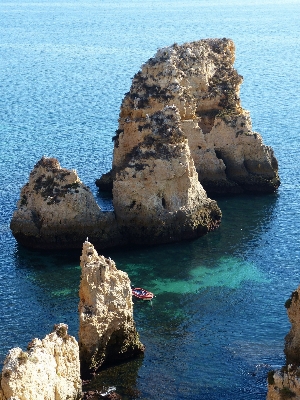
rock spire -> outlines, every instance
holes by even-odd
[[[133,320],[133,307],[130,281],[126,273],[117,269],[114,261],[109,258],[99,255],[91,243],[87,241],[83,245],[81,260],[81,278],[79,294],[80,299],[79,306],[79,317],[80,321],[79,336],[80,362],[83,376],[96,371],[104,363],[112,363],[132,357],[144,351],[144,347],[141,343]]]

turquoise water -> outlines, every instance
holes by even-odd
[[[209,37],[230,37],[236,43],[236,67],[244,79],[241,91],[242,105],[250,111],[254,128],[263,135],[265,143],[272,146],[278,159],[282,183],[277,194],[266,196],[223,197],[216,199],[224,214],[220,229],[194,241],[157,247],[105,252],[129,275],[133,283],[148,288],[157,295],[151,303],[135,302],[134,313],[141,340],[146,346],[145,357],[102,372],[93,384],[97,388],[115,386],[124,399],[148,399],[255,400],[266,399],[266,372],[283,364],[284,338],[290,327],[283,304],[299,283],[300,246],[299,189],[300,76],[298,63],[300,58],[300,5],[299,1],[190,1],[117,1],[76,0],[63,2],[11,0],[0,2],[0,259],[1,297],[0,364],[11,347],[19,346],[24,348],[33,337],[44,337],[56,322],[68,322],[70,334],[77,336],[78,322],[79,252],[47,252],[31,251],[18,246],[9,230],[9,223],[20,191],[36,161],[43,155],[57,157],[63,167],[75,168],[83,181],[90,187],[104,209],[111,209],[111,199],[98,193],[93,181],[110,168],[112,155],[112,137],[117,128],[119,107],[124,94],[129,90],[131,79],[141,66],[159,47]]]

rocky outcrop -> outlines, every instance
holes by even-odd
[[[293,292],[290,298],[286,301],[285,305],[287,309],[287,313],[292,326],[290,331],[285,338],[285,347],[284,351],[286,356],[286,365],[279,371],[270,371],[268,378],[268,391],[267,400],[279,400],[292,398],[296,400],[300,400],[300,286]]]
[[[87,236],[103,247],[110,246],[116,240],[120,239],[113,212],[101,212],[89,188],[81,182],[75,170],[69,170],[61,167],[58,161],[54,158],[47,158],[43,157],[37,163],[30,175],[28,183],[22,188],[17,208],[13,215],[10,226],[13,234],[20,243],[26,246],[40,248],[81,248],[83,242]]]
[[[68,335],[67,331],[68,326],[64,324],[59,324],[54,326],[54,331],[42,340],[34,339],[28,346],[27,352],[17,348],[10,350],[5,360],[2,375],[0,389],[0,400],[64,400],[68,399],[73,400],[81,399],[81,386],[78,343],[74,337]]]
[[[176,241],[200,236],[217,227],[221,218],[221,213],[215,202],[209,199],[199,183],[187,142],[178,125],[178,114],[175,107],[168,107],[164,110],[153,115],[143,127],[147,135],[144,140],[128,160],[128,165],[123,170],[119,170],[118,176],[114,184],[114,212],[102,212],[96,202],[90,189],[81,182],[75,171],[61,168],[57,159],[43,157],[35,166],[29,177],[29,182],[22,188],[17,210],[13,214],[10,226],[13,234],[19,243],[29,247],[46,249],[73,248],[80,248],[86,236],[100,249],[129,244],[152,244]],[[168,125],[161,127],[168,120]]]
[[[133,320],[133,308],[130,281],[126,273],[117,269],[114,261],[98,254],[90,242],[84,241],[80,265],[82,270],[79,294],[80,299],[79,306],[79,316],[80,320],[79,337],[80,361],[83,376],[96,371],[99,367],[105,363],[111,363],[132,357],[144,351],[144,347],[141,343]]]
[[[113,185],[113,204],[119,225],[125,228],[129,237],[136,243],[160,243],[168,241],[190,238],[200,236],[219,225],[221,217],[221,213],[215,201],[209,199],[199,181],[186,137],[180,127],[180,116],[177,108],[173,106],[154,113],[140,122],[139,129],[142,138],[126,156],[126,161],[118,169]]]
[[[129,156],[140,146],[148,132],[143,128],[151,115],[169,105],[177,107],[180,117],[180,128],[188,139],[191,154],[202,185],[207,191],[217,193],[239,193],[244,191],[259,192],[273,192],[279,187],[278,166],[271,148],[264,145],[261,136],[252,130],[250,114],[241,108],[239,90],[242,78],[233,67],[235,56],[234,43],[228,39],[208,39],[181,45],[175,45],[158,50],[154,57],[148,60],[133,78],[132,85],[122,102],[119,121],[119,127],[114,138],[115,144],[114,149],[113,166],[110,176],[113,181],[119,170],[126,168]],[[108,173],[96,182],[100,188],[111,185]]]

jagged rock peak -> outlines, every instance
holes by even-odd
[[[79,305],[79,316],[80,320],[79,337],[80,358],[83,377],[97,370],[105,363],[113,363],[128,358],[132,357],[143,352],[144,348],[140,341],[135,326],[133,318],[133,307],[130,281],[126,273],[117,269],[114,261],[98,254],[93,245],[87,239],[83,244],[82,255],[80,260],[81,270],[81,279],[79,293],[80,300]]]
[[[82,384],[80,376],[79,349],[76,339],[68,334],[68,326],[65,324],[56,324],[52,333],[46,336],[43,340],[35,339],[28,345],[28,350],[24,351],[20,348],[15,348],[10,350],[4,362],[0,387],[0,399],[3,400],[60,400],[64,399],[77,400],[81,399],[81,392]]]
[[[176,106],[166,106],[165,108],[152,114],[141,121],[138,127],[138,132],[133,133],[134,139],[138,143],[124,159],[123,165],[118,168],[113,185],[113,202],[117,220],[127,228],[127,236],[131,237],[136,242],[161,243],[201,236],[219,225],[221,217],[221,213],[215,201],[209,199],[198,180],[198,176],[190,152],[187,139],[181,128],[179,111]]]
[[[126,163],[127,157],[144,137],[141,127],[151,115],[167,106],[176,106],[180,116],[182,130],[188,139],[190,149],[201,184],[210,192],[223,193],[239,193],[244,191],[257,192],[272,192],[279,187],[278,165],[272,149],[264,145],[261,136],[252,130],[250,114],[241,107],[239,92],[242,78],[234,68],[235,48],[233,40],[225,39],[209,39],[167,47],[160,50],[142,66],[141,70],[134,76],[130,90],[124,97],[120,110],[119,127],[114,138],[115,143],[111,179],[113,180],[117,171]],[[109,175],[105,174],[104,178],[97,181],[99,187],[110,186]]]

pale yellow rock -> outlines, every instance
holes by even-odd
[[[226,39],[208,39],[159,49],[155,56],[147,61],[133,79],[130,92],[126,94],[121,106],[118,131],[115,140],[112,174],[113,177],[126,164],[128,156],[144,139],[146,132],[140,128],[153,113],[162,110],[166,105],[176,106],[179,111],[182,131],[188,139],[190,150],[201,183],[212,192],[240,192],[245,191],[272,192],[279,186],[278,165],[271,148],[263,144],[261,136],[253,132],[249,113],[241,107],[239,95],[242,78],[233,67],[235,56],[235,47],[233,41]]]
[[[89,188],[81,182],[75,170],[69,170],[61,167],[58,161],[54,158],[48,158],[42,157],[35,166],[30,175],[28,183],[22,188],[17,208],[13,215],[10,226],[14,235],[19,242],[26,246],[42,248],[79,248],[87,236],[91,237],[96,243],[101,242],[103,246],[108,245],[118,237],[114,214],[102,212]]]
[[[75,338],[67,334],[67,325],[63,324],[59,324],[54,327],[55,331],[46,336],[43,340],[35,339],[28,345],[28,351],[23,351],[19,348],[11,349],[5,360],[2,372],[0,395],[1,400],[77,400],[81,398],[81,390],[82,384],[80,376],[79,351],[78,343]]]
[[[139,127],[141,134],[140,142],[126,159],[126,164],[119,168],[113,183],[113,202],[116,215],[120,224],[128,227],[128,236],[133,237],[135,241],[148,239],[151,243],[168,241],[172,238],[181,239],[199,236],[219,225],[221,213],[215,201],[209,199],[200,183],[189,148],[188,141],[181,128],[179,111],[175,106],[167,107],[160,111],[150,115],[144,123],[141,121]]]
[[[132,357],[139,353],[143,352],[144,348],[139,339],[135,326],[133,318],[133,307],[130,281],[126,273],[117,269],[114,261],[98,254],[91,242],[85,241],[83,245],[82,255],[80,260],[81,270],[81,277],[79,293],[80,300],[79,305],[79,317],[80,321],[79,336],[80,359],[81,363],[82,372],[85,376],[90,372],[96,371],[104,362],[111,363],[127,358]]]
[[[300,369],[292,365],[289,365],[283,369],[285,370],[273,372],[273,379],[272,383],[268,383],[268,387],[267,400],[278,400],[289,399],[300,400]]]

